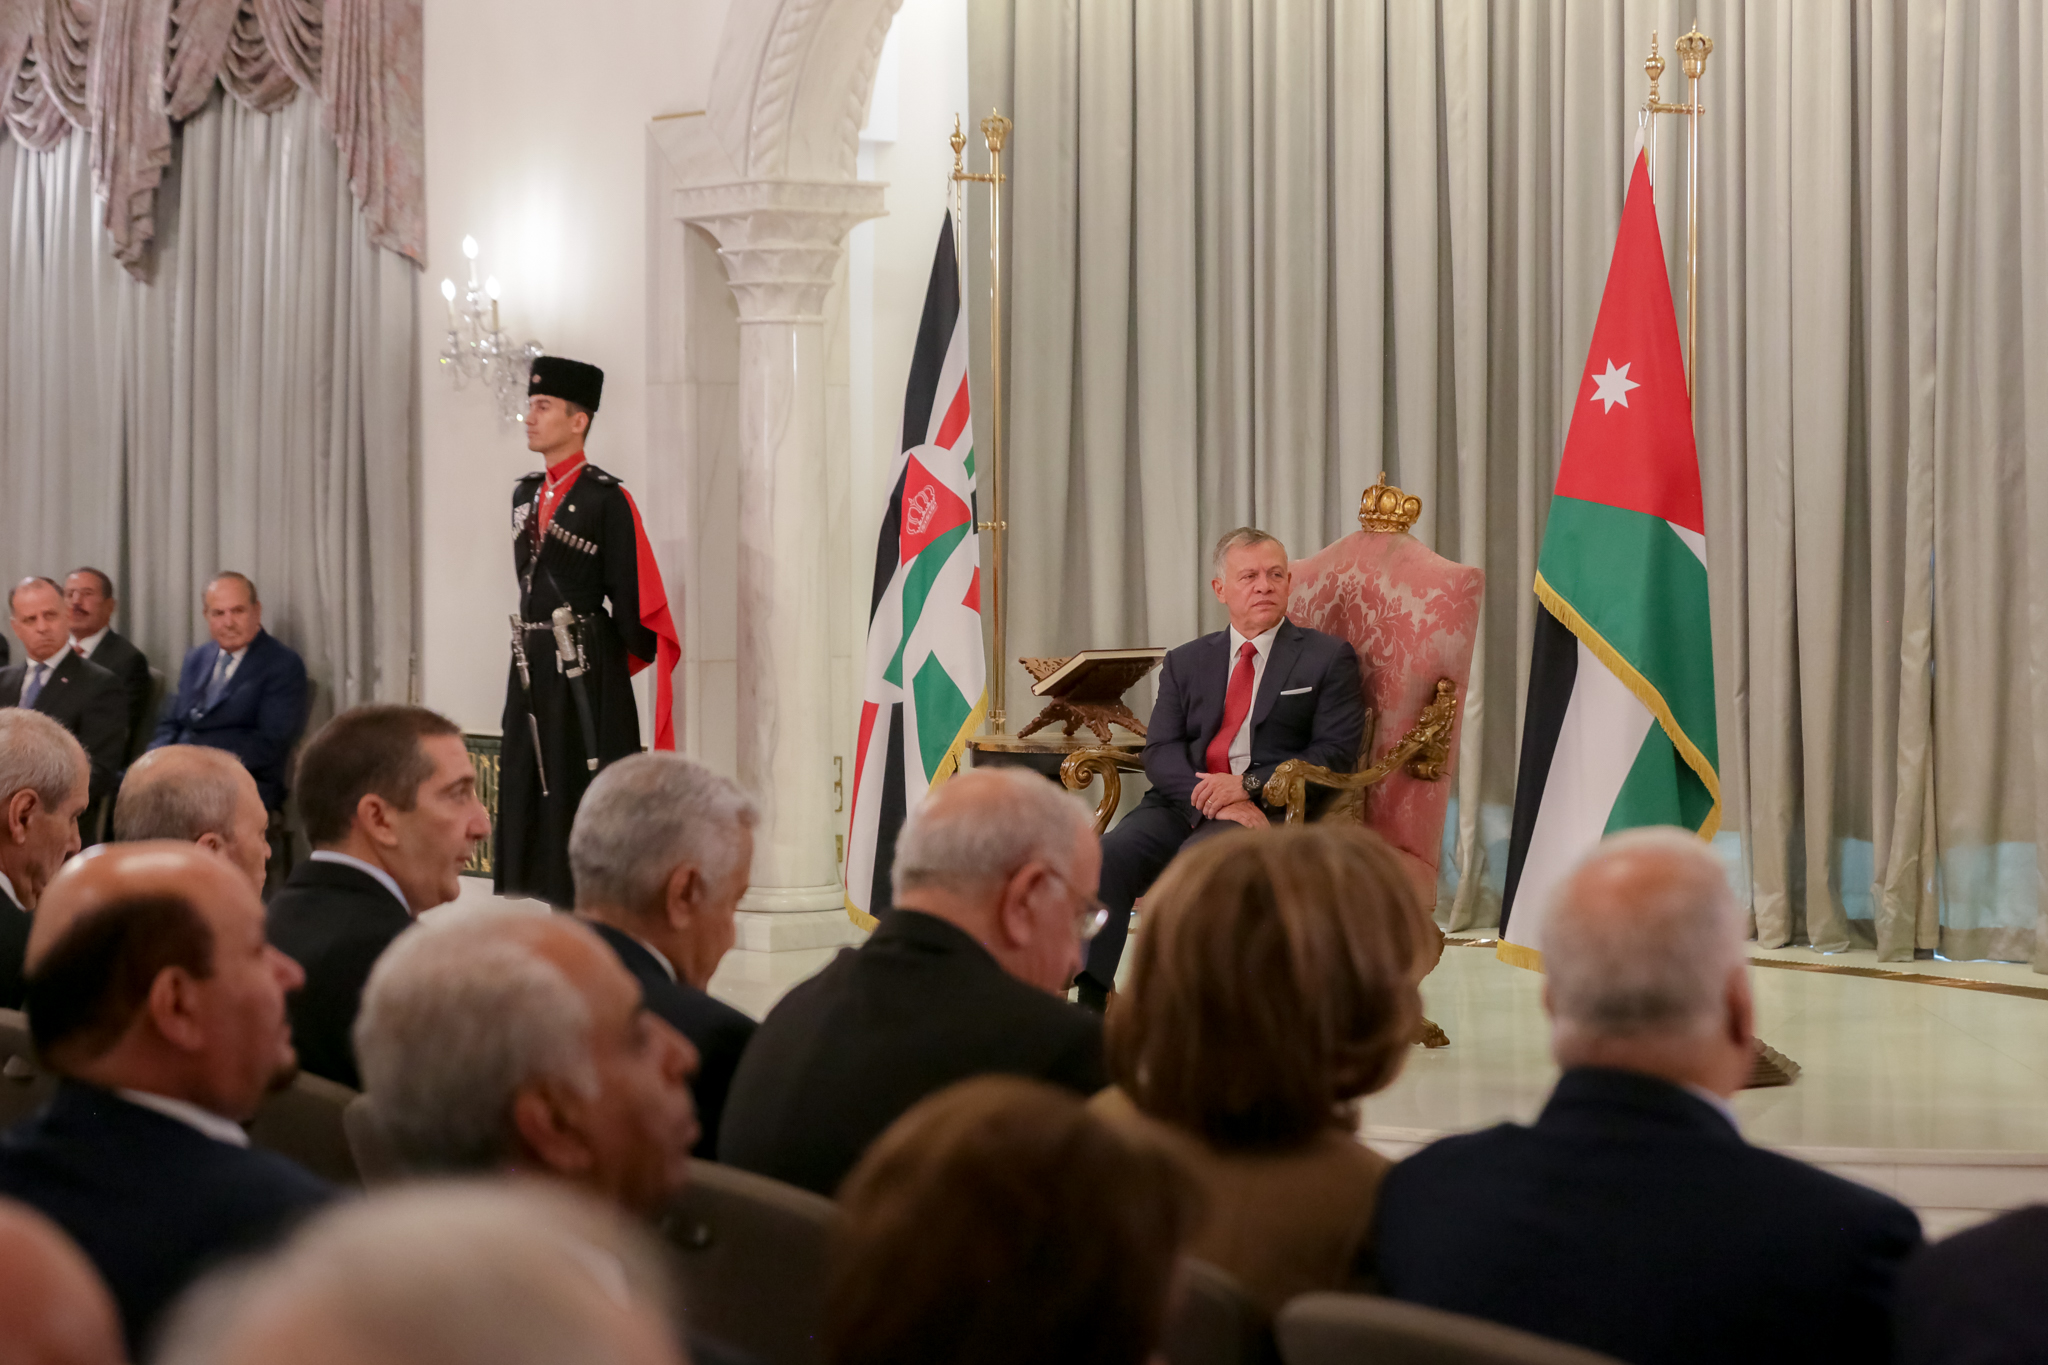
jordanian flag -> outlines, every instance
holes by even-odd
[[[968,349],[950,215],[940,235],[907,384],[900,448],[879,536],[845,869],[846,906],[855,922],[871,929],[890,902],[890,877],[896,839],[907,810],[956,769],[965,741],[980,724],[986,709],[985,658],[980,611],[980,548],[976,525],[976,476],[967,375]]]
[[[1676,825],[1711,839],[1720,821],[1720,795],[1702,492],[1682,354],[1645,160],[1637,154],[1611,267],[1563,452],[1534,584],[1539,603],[1502,914],[1501,958],[1539,968],[1548,899],[1559,879],[1607,833],[1647,825]]]

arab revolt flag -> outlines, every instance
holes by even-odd
[[[976,477],[967,376],[968,347],[950,215],[942,227],[911,364],[900,443],[878,545],[845,868],[845,902],[851,919],[869,929],[890,902],[890,878],[896,839],[907,810],[956,769],[965,742],[981,723],[986,707],[984,646],[980,610],[980,548],[976,525]]]
[[[1607,833],[1648,825],[1678,825],[1711,839],[1721,815],[1702,491],[1682,355],[1646,164],[1638,152],[1612,261],[1564,449],[1534,581],[1539,602],[1504,897],[1499,957],[1518,965],[1539,967],[1549,897],[1557,882]]]

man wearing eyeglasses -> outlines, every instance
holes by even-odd
[[[1063,999],[1087,943],[1107,917],[1096,895],[1102,860],[1089,811],[1078,799],[1025,769],[985,769],[957,775],[935,788],[905,821],[895,849],[893,909],[862,948],[843,951],[824,971],[790,991],[756,1031],[733,1078],[717,1143],[720,1161],[830,1195],[872,1140],[918,1100],[955,1082],[991,1072],[1037,1078],[1088,1095],[1105,1086],[1100,1019]]]

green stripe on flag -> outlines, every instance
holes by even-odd
[[[1661,725],[1651,725],[1610,812],[1603,834],[1654,825],[1669,825],[1699,831],[1714,809],[1714,798],[1690,767],[1680,761],[1678,753]]]
[[[973,709],[935,654],[929,656],[915,676],[912,692],[916,709],[920,756],[928,782],[950,754],[960,729]]]
[[[917,555],[905,577],[902,593],[901,634],[894,654],[883,675],[885,681],[894,686],[902,687],[904,653],[934,583],[960,542],[968,533],[969,525],[965,522],[934,539]]]
[[[1719,767],[1707,574],[1704,566],[1665,520],[1643,513],[1561,496],[1553,498],[1539,562],[1539,577],[1663,699],[1672,720],[1712,767]]]

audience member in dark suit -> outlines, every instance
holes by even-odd
[[[458,727],[433,711],[407,706],[369,704],[336,715],[306,746],[295,778],[298,808],[314,852],[272,897],[268,912],[269,941],[305,969],[305,985],[289,1002],[293,1039],[303,1069],[351,1087],[361,1087],[350,1038],[365,983],[376,960],[416,915],[459,896],[460,872],[478,842],[490,835],[489,817],[476,792],[475,773]]]
[[[579,916],[590,922],[640,984],[647,1006],[693,1042],[701,1060],[692,1086],[702,1133],[694,1155],[717,1160],[716,1136],[733,1074],[756,1025],[750,1017],[709,995],[706,988],[719,962],[735,941],[735,911],[749,884],[756,808],[736,785],[684,757],[667,752],[629,756],[610,765],[594,780],[579,805],[568,844]]]
[[[1152,788],[1102,841],[1101,897],[1110,914],[1104,929],[1091,944],[1079,983],[1081,1002],[1100,1011],[1115,981],[1133,906],[1184,843],[1227,830],[1268,824],[1260,790],[1280,763],[1293,757],[1339,771],[1351,771],[1362,743],[1365,717],[1359,662],[1350,643],[1285,620],[1292,573],[1284,545],[1263,531],[1243,526],[1224,535],[1214,551],[1212,590],[1230,614],[1230,627],[1178,647],[1166,655],[1148,728],[1143,764]]]
[[[126,759],[126,711],[118,679],[70,648],[63,597],[53,581],[33,577],[17,585],[9,595],[13,630],[26,649],[24,662],[0,670],[0,706],[33,709],[56,720],[77,737],[91,762],[90,805],[96,810],[111,797]]]
[[[892,872],[895,907],[861,948],[842,952],[821,973],[791,990],[769,1014],[743,1055],[727,1101],[719,1142],[722,1161],[830,1196],[873,1139],[917,1101],[951,1083],[981,1074],[1004,1073],[1046,1080],[1086,1096],[1105,1084],[1100,1020],[1061,998],[1077,967],[1083,941],[1103,920],[1095,892],[1101,858],[1088,813],[1078,800],[1028,770],[990,769],[960,774],[935,788],[904,822]]]
[[[1373,1243],[1382,1290],[1393,1297],[1485,1318],[1647,1365],[1889,1360],[1895,1274],[1921,1240],[1915,1215],[1892,1198],[1744,1142],[1726,1102],[1744,1083],[1753,1062],[1752,1004],[1738,910],[1719,860],[1688,832],[1641,829],[1608,839],[1560,886],[1541,945],[1554,1053],[1564,1073],[1538,1121],[1443,1139],[1395,1166],[1382,1187]]]
[[[82,846],[78,820],[88,806],[90,766],[76,738],[52,719],[33,711],[11,708],[0,710],[0,898],[0,1008],[20,1009],[25,993],[24,967],[33,912],[58,869]]]
[[[698,1126],[688,1082],[698,1063],[693,1044],[646,1006],[637,982],[590,926],[568,916],[495,906],[451,910],[404,933],[377,964],[366,990],[354,1040],[375,1121],[406,1168],[422,1173],[475,1174],[508,1170],[556,1177],[643,1219],[657,1219],[687,1183]],[[729,1347],[686,1328],[690,1358],[702,1365],[730,1365],[738,1359]]]
[[[245,877],[223,859],[187,844],[155,843],[110,846],[73,862],[52,882],[35,918],[28,961],[28,1015],[38,1056],[62,1079],[46,1108],[0,1135],[0,1193],[34,1206],[64,1229],[90,1257],[115,1297],[133,1358],[142,1359],[156,1318],[184,1286],[219,1260],[261,1247],[334,1191],[284,1157],[251,1148],[241,1126],[294,1068],[283,998],[301,979],[296,965],[264,943],[262,905]]]
[[[540,1361],[619,1365],[680,1365],[667,1304],[672,1297],[667,1264],[647,1233],[604,1207],[536,1182],[428,1183],[341,1205],[308,1222],[279,1255],[220,1277],[173,1315],[155,1365],[248,1365],[252,1362],[318,1361],[323,1365],[530,1365]]]
[[[841,1197],[843,1221],[832,1247],[823,1358],[832,1365],[953,1365],[957,1362],[1076,1362],[1082,1365],[1133,1365],[1164,1360],[1163,1341],[1181,1264],[1203,1209],[1198,1189],[1163,1153],[1122,1136],[1069,1093],[1037,1081],[993,1076],[964,1081],[920,1102],[881,1135],[847,1178]]]
[[[126,1365],[127,1359],[117,1308],[94,1266],[63,1231],[37,1211],[10,1199],[0,1199],[0,1296],[0,1357],[12,1365]]]
[[[254,776],[267,810],[281,810],[286,794],[286,763],[307,716],[307,677],[299,655],[262,629],[262,608],[252,581],[237,572],[217,576],[204,591],[205,616],[212,639],[187,652],[176,693],[154,732],[150,748],[176,743],[200,744],[233,752]]]
[[[140,750],[152,731],[150,707],[154,684],[148,660],[134,644],[110,627],[117,604],[111,577],[96,568],[81,567],[67,576],[64,589],[71,648],[92,662],[112,673],[121,684],[127,702],[127,732],[122,753],[124,764]]]
[[[2048,1308],[2041,1293],[2048,1284],[2048,1205],[2032,1205],[1926,1247],[1902,1272],[1896,1302],[1896,1360],[1902,1365],[2035,1365],[2048,1360]]]
[[[231,861],[261,894],[266,875],[268,817],[252,777],[231,753],[197,745],[172,745],[146,753],[127,771],[115,802],[111,839],[131,842],[164,839],[197,844]]]

